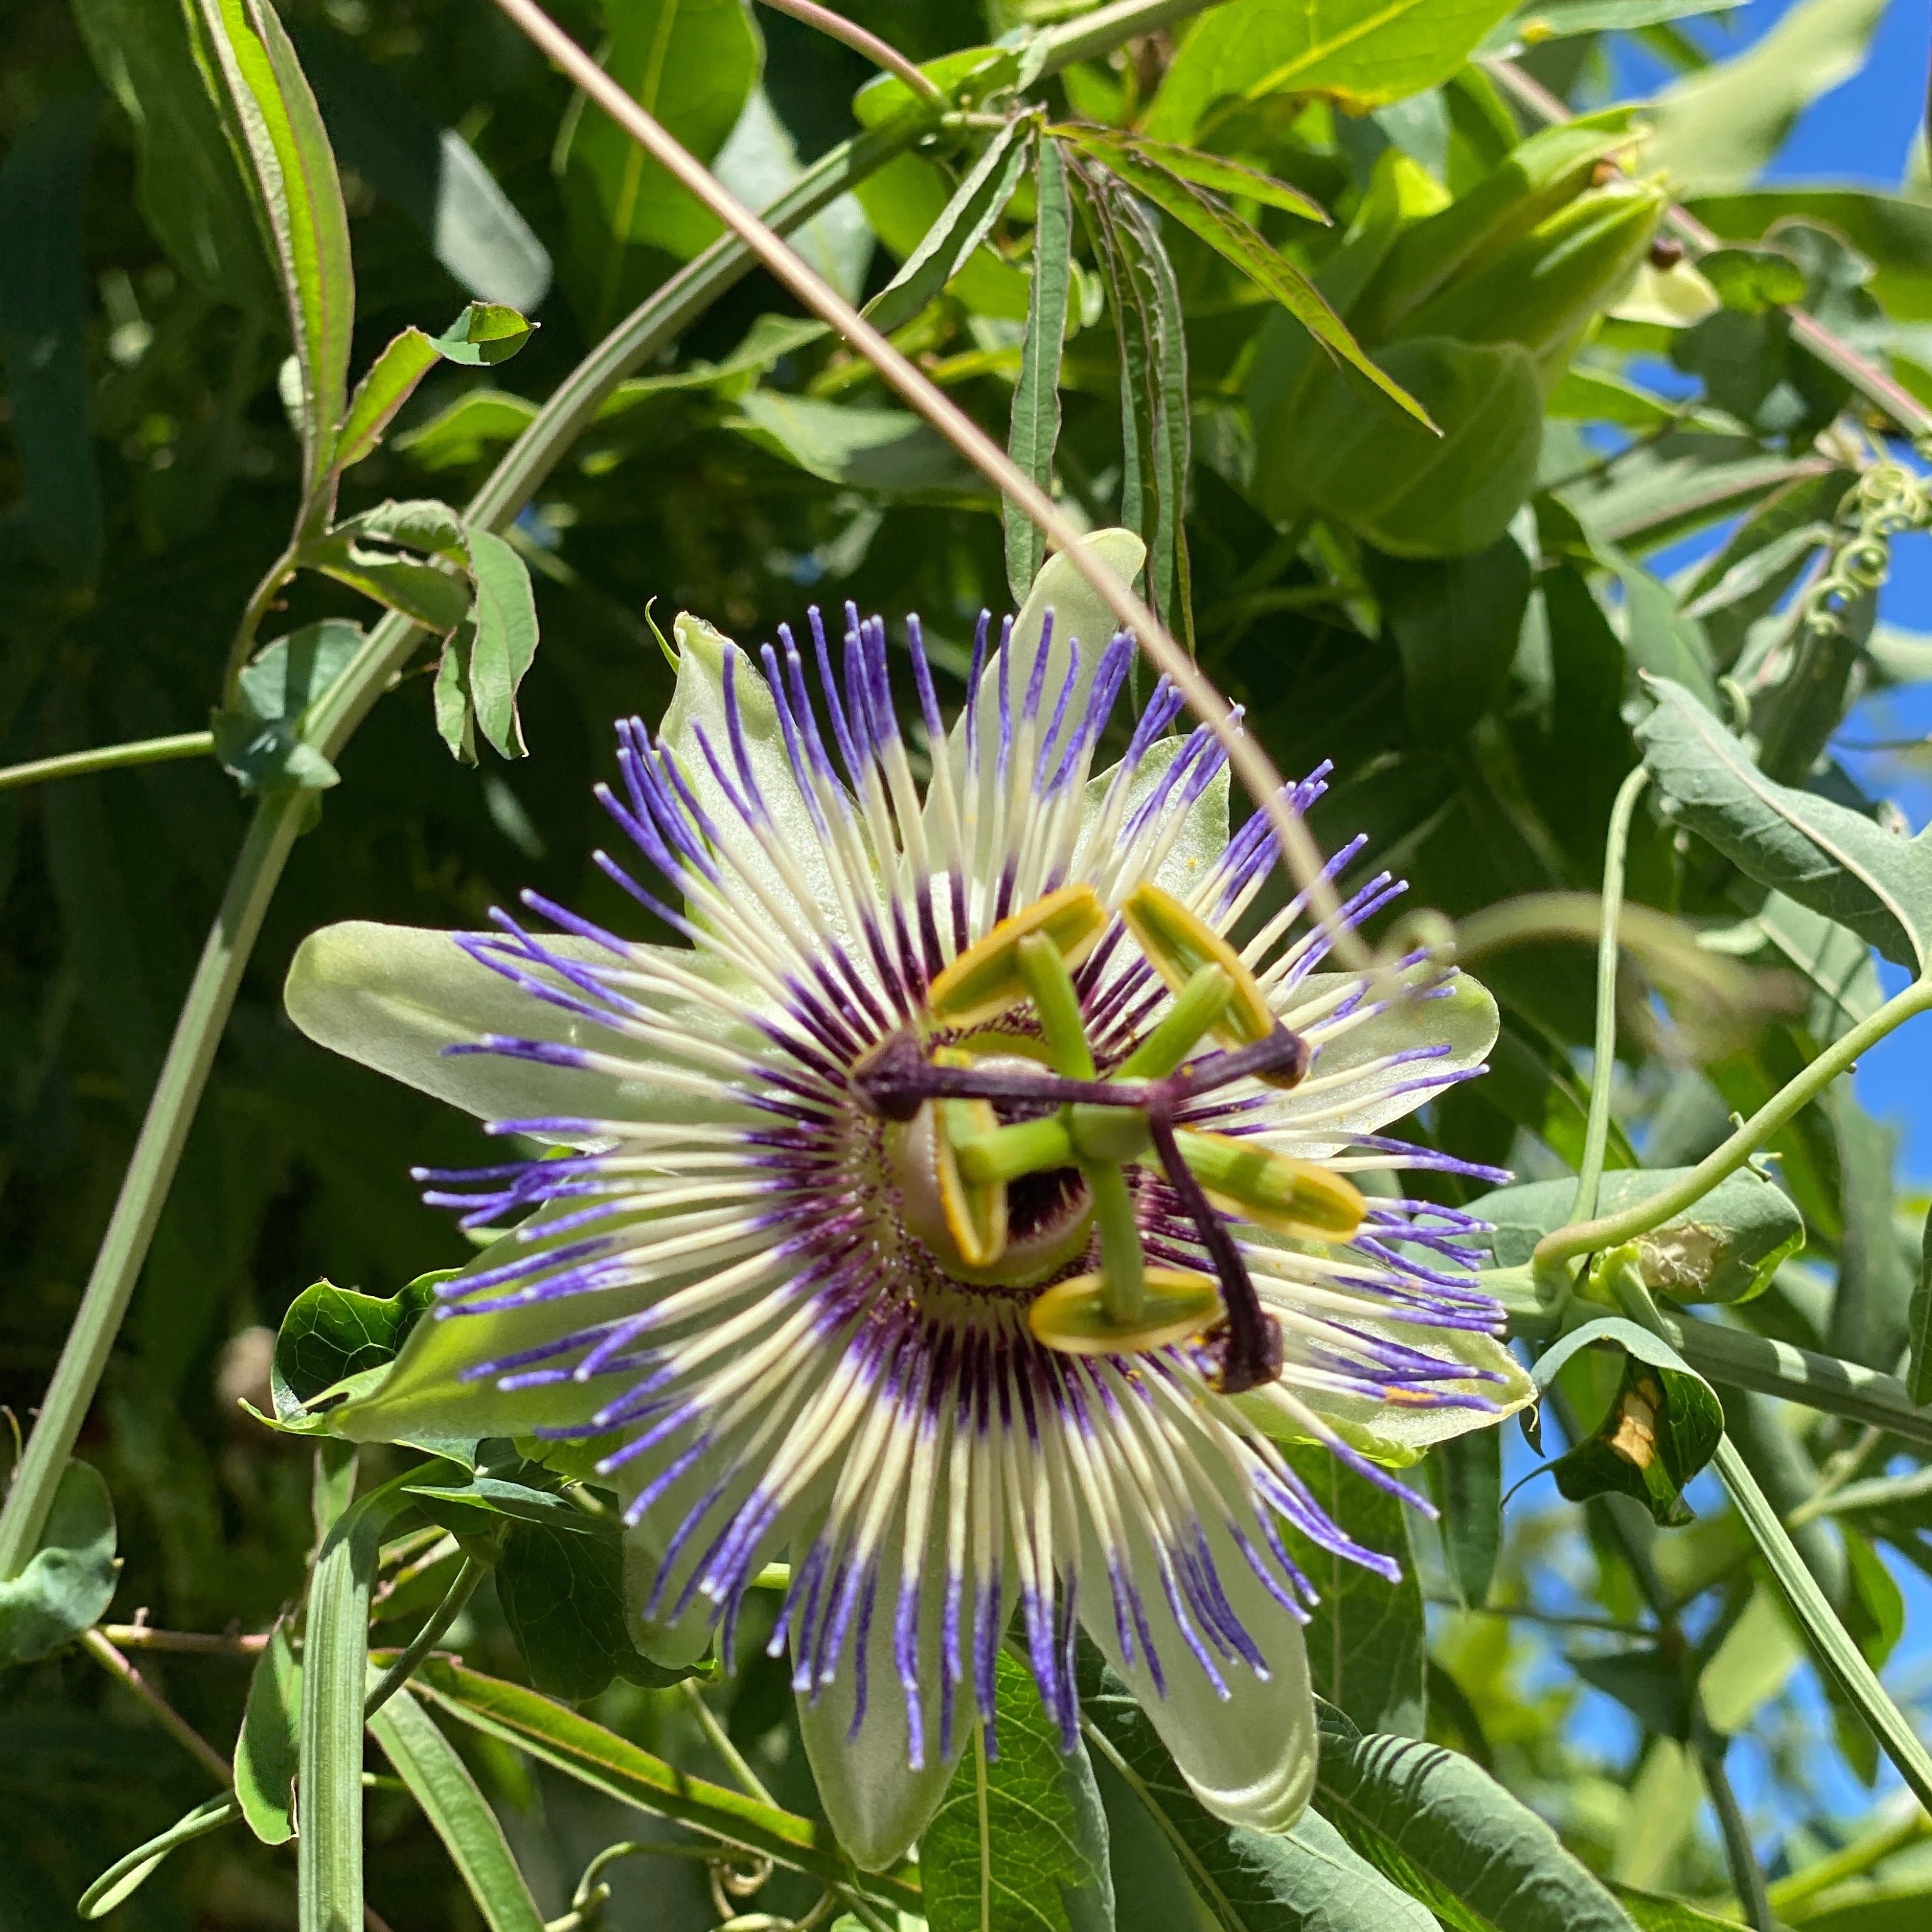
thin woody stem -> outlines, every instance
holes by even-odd
[[[228,1761],[152,1687],[134,1664],[97,1628],[82,1633],[80,1644],[107,1672],[132,1691],[165,1730],[225,1787],[232,1784],[233,1774]]]
[[[760,0],[760,4],[788,15],[850,47],[905,82],[916,93],[934,103],[944,103],[946,97],[936,83],[902,53],[856,22],[812,0]]]
[[[1282,778],[1254,736],[1239,730],[1228,704],[1124,579],[1081,542],[1081,532],[981,428],[764,223],[743,206],[532,0],[495,0],[499,8],[593,102],[745,243],[781,284],[840,334],[891,386],[1042,530],[1084,578],[1216,737],[1259,809],[1266,812],[1284,860],[1336,954],[1358,970],[1371,965],[1369,953],[1340,917],[1340,902],[1310,833],[1288,805]]]

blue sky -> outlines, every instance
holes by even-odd
[[[1897,188],[1926,110],[1929,58],[1932,58],[1932,8],[1922,0],[1890,0],[1862,71],[1809,109],[1769,172],[1770,178]],[[1932,1018],[1904,1028],[1868,1055],[1855,1077],[1865,1106],[1901,1130],[1904,1173],[1918,1189],[1932,1188]],[[1886,622],[1932,634],[1932,538],[1908,536],[1894,548],[1892,579],[1880,602]],[[1932,734],[1932,688],[1921,688],[1899,698],[1875,700],[1861,707],[1844,735],[1852,740]],[[1738,48],[1762,35],[1787,9],[1790,0],[1754,0],[1728,13],[1696,22],[1694,31],[1708,46]],[[1846,761],[1871,790],[1894,798],[1917,830],[1932,819],[1932,784],[1901,778],[1896,768],[1881,758],[1847,757]],[[1637,49],[1620,62],[1620,92],[1646,93],[1669,77],[1664,64]],[[1886,968],[1888,989],[1902,983],[1904,976]]]

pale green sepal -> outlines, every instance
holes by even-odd
[[[472,958],[448,932],[356,921],[328,926],[310,935],[298,948],[284,986],[285,1005],[298,1027],[316,1043],[486,1119],[509,1119],[562,1114],[607,1119],[693,1120],[724,1118],[728,1109],[656,1077],[640,1048],[617,1034],[538,998]],[[548,1066],[490,1053],[450,1054],[450,1046],[476,1045],[490,1034],[574,1046],[638,1061],[634,1076]],[[708,1039],[737,1036],[749,1047],[758,1036],[706,1004],[634,994]],[[682,971],[717,979],[724,968],[701,953],[639,946],[640,964],[659,954]],[[609,964],[611,956],[591,941],[552,935],[544,942],[562,957]]]
[[[1148,876],[1152,883],[1186,902],[1211,872],[1228,845],[1229,782],[1225,766],[1202,790],[1182,818],[1168,849]],[[1160,784],[1187,742],[1184,736],[1169,736],[1150,746],[1128,782],[1123,809],[1116,814],[1116,824],[1124,823]],[[1090,838],[1100,821],[1108,796],[1120,770],[1117,765],[1088,780],[1083,797],[1082,838]],[[1106,855],[1091,853],[1095,860]]]
[[[1317,1732],[1302,1624],[1270,1595],[1218,1523],[1208,1529],[1214,1568],[1231,1608],[1268,1665],[1264,1680],[1236,1658],[1221,1664],[1229,1696],[1220,1698],[1193,1659],[1162,1594],[1144,1588],[1142,1594],[1146,1624],[1163,1667],[1166,1694],[1156,1689],[1139,1644],[1131,1666],[1122,1654],[1111,1601],[1100,1593],[1081,1606],[1082,1624],[1141,1705],[1196,1798],[1214,1815],[1232,1826],[1269,1832],[1286,1832],[1302,1816],[1312,1792],[1317,1771]],[[1138,1528],[1130,1528],[1129,1573],[1144,1579],[1158,1574],[1153,1549]],[[1083,1568],[1094,1576],[1107,1574],[1106,1553],[1090,1533],[1083,1553]]]
[[[1042,566],[1013,625],[1007,650],[1006,676],[1010,702],[1016,712],[1029,686],[1049,608],[1054,614],[1042,704],[1042,730],[1058,701],[1059,689],[1072,662],[1072,641],[1080,645],[1080,670],[1067,712],[1070,718],[1081,715],[1101,655],[1121,626],[1114,613],[1064,554],[1055,554]],[[983,756],[977,795],[966,792],[966,713],[963,709],[949,734],[946,752],[966,823],[963,831],[969,854],[974,850],[974,828],[991,810],[1000,725],[1000,666],[995,650],[982,675],[976,695],[978,741]],[[1082,545],[1132,585],[1145,562],[1146,545],[1136,532],[1114,526],[1090,532],[1080,540]],[[936,826],[934,802],[926,806],[928,829]]]
[[[861,1870],[878,1872],[892,1867],[910,1849],[937,1811],[974,1727],[970,1701],[963,1696],[955,1714],[950,1756],[940,1756],[935,1696],[928,1696],[922,1710],[925,1762],[919,1770],[910,1767],[908,1711],[892,1652],[899,1593],[896,1577],[882,1574],[869,1622],[866,1659],[866,1708],[856,1737],[851,1735],[857,1664],[858,1620],[854,1618],[833,1682],[796,1698],[802,1736],[821,1802],[838,1841]],[[919,1622],[919,1681],[928,1687],[939,1684],[944,1550],[943,1527],[929,1547]]]
[[[1390,1090],[1415,1078],[1444,1077],[1482,1066],[1498,1034],[1498,1018],[1495,1001],[1485,987],[1466,973],[1452,973],[1438,993],[1406,998],[1402,988],[1424,989],[1441,976],[1440,969],[1424,962],[1390,977],[1385,1010],[1328,1038],[1320,1013],[1339,987],[1360,984],[1356,975],[1312,974],[1285,997],[1270,990],[1280,1018],[1289,1029],[1309,1035],[1317,1049],[1308,1084],[1266,1098],[1267,1130],[1281,1150],[1308,1159],[1340,1150],[1352,1142],[1414,1111],[1427,1096],[1415,1089],[1394,1094]],[[1363,1073],[1358,1079],[1324,1084],[1324,1081],[1407,1049],[1445,1043],[1450,1051],[1438,1058]]]
[[[659,742],[672,753],[696,797],[743,869],[780,904],[801,907],[796,916],[802,932],[811,930],[805,908],[815,906],[842,939],[850,940],[820,832],[814,820],[785,743],[777,705],[754,658],[706,621],[680,613],[673,626],[678,656],[675,692],[659,731]],[[767,815],[767,823],[749,830],[714,770],[713,759],[742,792],[725,703],[727,656],[736,653],[732,681],[742,745],[755,786],[752,802]],[[734,891],[737,910],[770,922],[752,893]],[[773,854],[787,862],[797,884],[787,878]]]

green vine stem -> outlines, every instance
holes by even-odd
[[[33,1556],[47,1512],[128,1304],[251,949],[304,814],[306,795],[290,792],[267,800],[258,808],[196,968],[76,1318],[0,1512],[0,1580],[16,1576]]]
[[[0,790],[95,772],[212,754],[214,745],[212,732],[204,730],[134,741],[54,756],[0,770]]]
[[[16,1576],[33,1555],[52,1500],[125,1312],[256,936],[308,806],[303,794],[268,798],[258,807],[184,1005],[82,1300],[0,1512],[0,1581]],[[466,514],[473,524],[498,530],[513,520],[618,381],[676,338],[712,302],[754,266],[752,250],[729,233],[706,248],[626,319],[564,380],[471,501]],[[314,708],[304,735],[332,760],[406,665],[422,633],[408,620],[391,614],[376,625],[356,657]],[[910,116],[894,128],[833,148],[766,211],[770,224],[782,231],[797,226],[920,136],[925,124]],[[1046,73],[1101,53],[1200,8],[1208,0],[1124,0],[1048,34]]]
[[[1587,1221],[1594,1214],[1608,1139],[1615,1068],[1616,1027],[1616,994],[1628,836],[1636,803],[1648,778],[1648,767],[1640,763],[1624,779],[1615,798],[1606,838],[1602,885],[1592,1078],[1582,1160],[1570,1215],[1572,1221]]]
[[[1720,1436],[1712,1466],[1819,1659],[1838,1682],[1922,1806],[1932,1815],[1932,1756],[1916,1736],[1842,1624],[1727,1432]],[[1666,1327],[1633,1262],[1606,1268],[1609,1286],[1625,1314],[1652,1332],[1668,1339]]]
[[[1861,1054],[1907,1020],[1932,1007],[1932,976],[1914,982],[1837,1040],[1678,1182],[1616,1214],[1567,1226],[1544,1238],[1534,1251],[1532,1262],[1540,1282],[1549,1282],[1556,1293],[1568,1283],[1566,1264],[1582,1256],[1618,1246],[1666,1222],[1693,1205],[1732,1172],[1840,1074],[1850,1070]]]
[[[466,1604],[488,1571],[489,1565],[466,1554],[442,1600],[406,1647],[387,1668],[382,1678],[368,1694],[362,1712],[365,1723],[399,1690],[436,1646]]]

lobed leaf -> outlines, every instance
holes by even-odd
[[[339,782],[335,767],[302,736],[304,722],[359,652],[364,639],[360,626],[344,620],[329,618],[269,643],[241,672],[235,703],[211,716],[215,752],[224,766],[250,792],[266,795],[292,790],[321,790]]]
[[[1174,1856],[1196,1903],[1222,1932],[1433,1932],[1435,1922],[1427,1911],[1360,1856],[1324,1818],[1311,1810],[1287,1833],[1267,1833],[1228,1826],[1207,1811],[1189,1789],[1140,1706],[1089,1646],[1082,1645],[1078,1669],[1084,1730],[1100,1758],[1128,1786],[1138,1823],[1160,1834]],[[1131,1929],[1148,1923],[1139,1900],[1124,1895],[1119,1904],[1123,1924]]]
[[[979,1737],[964,1755],[940,1807],[920,1838],[920,1869],[924,1913],[932,1932],[1112,1932],[1115,1904],[1108,1863],[1107,1824],[1086,1753],[1077,1742],[1070,1754],[1045,1710],[1028,1666],[1003,1648],[998,1655],[995,1690],[997,1754]]]
[[[1630,1932],[1630,1920],[1616,1898],[1561,1843],[1550,1827],[1468,1760],[1442,1747],[1392,1736],[1350,1735],[1340,1726],[1324,1730],[1317,1797],[1323,1813],[1361,1857],[1413,1898],[1420,1900],[1451,1932]]]

